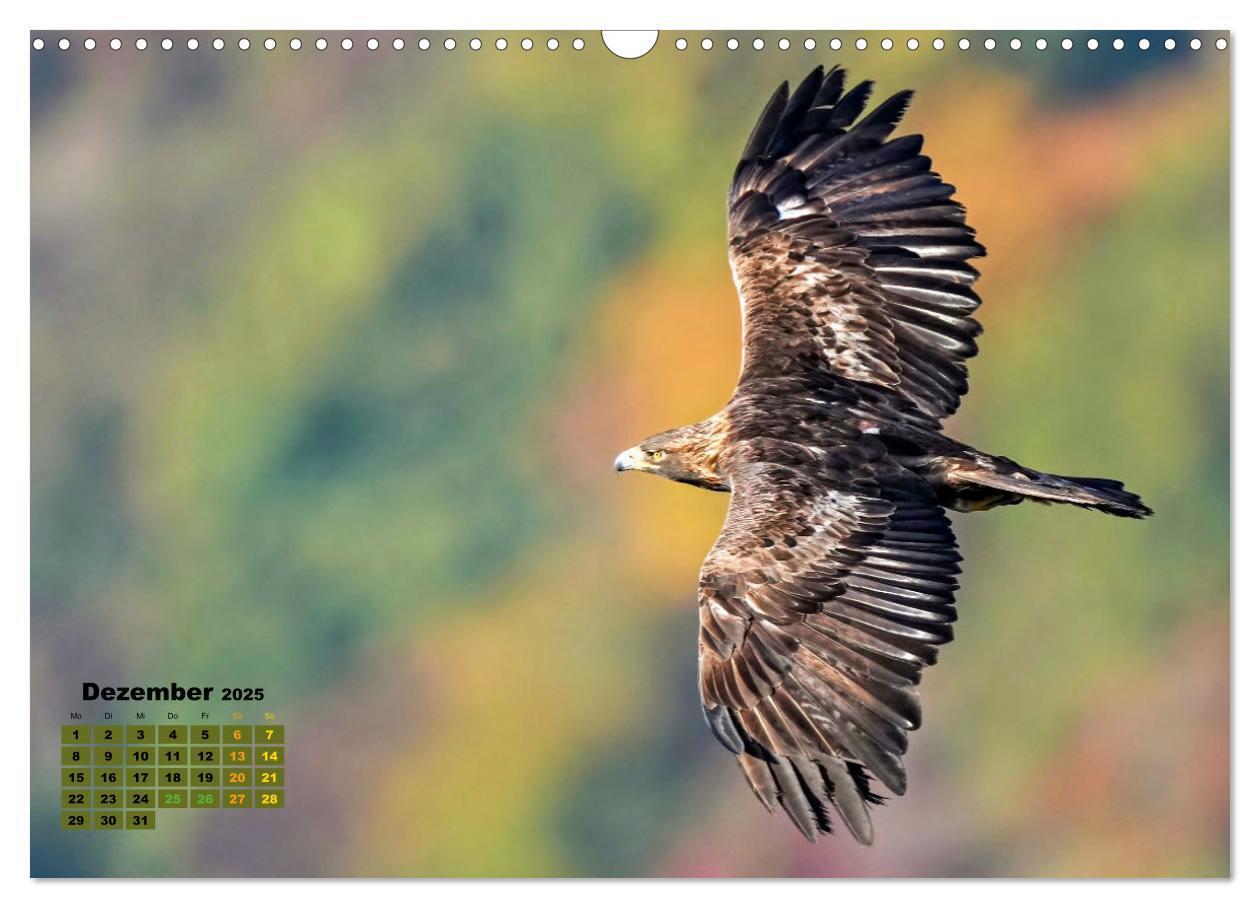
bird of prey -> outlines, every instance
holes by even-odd
[[[728,195],[728,252],[742,313],[742,364],[734,396],[715,416],[653,436],[617,456],[614,469],[640,471],[731,495],[725,523],[700,572],[699,688],[705,717],[715,737],[735,755],[756,797],[771,812],[778,803],[808,840],[834,829],[832,810],[860,843],[874,840],[868,805],[883,803],[874,781],[898,796],[906,792],[907,733],[921,724],[916,684],[951,634],[960,558],[946,510],[970,512],[1027,501],[1070,504],[1124,517],[1142,518],[1153,513],[1117,480],[1051,475],[978,450],[943,433],[942,420],[954,413],[967,389],[966,360],[976,354],[976,271],[968,261],[985,254],[950,186],[933,171],[919,135],[891,137],[912,95],[903,90],[865,113],[873,84],[866,80],[846,91],[844,70],[819,68],[790,93],[786,82],[770,97],[739,160]]]

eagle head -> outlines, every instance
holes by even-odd
[[[721,439],[709,421],[667,431],[651,436],[639,444],[620,453],[614,461],[614,469],[618,472],[630,470],[656,474],[664,478],[713,490],[730,490],[718,468],[717,459]]]

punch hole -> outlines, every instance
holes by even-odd
[[[456,46],[456,41],[452,38],[447,38],[443,43],[443,47],[448,51],[454,50]]]
[[[601,38],[606,48],[616,56],[625,59],[637,59],[644,56],[654,48],[660,33],[652,30],[607,30],[601,32]],[[686,41],[680,38],[682,45],[679,50],[685,49]]]
[[[374,37],[369,38],[366,45],[369,50],[374,51],[379,48],[379,41]]]
[[[495,44],[496,49],[500,51],[504,51],[508,48],[508,43],[505,38],[499,37],[501,38],[496,39]]]
[[[196,51],[199,47],[199,41],[195,38],[189,38],[186,43],[186,49]]]
[[[238,42],[238,48],[243,51],[248,50],[250,46],[250,42],[248,38],[241,38]]]
[[[1216,48],[1222,51],[1228,48],[1228,42],[1226,38],[1222,37],[1217,39],[1215,43]]]
[[[263,45],[266,51],[271,51],[275,49],[277,45],[277,43],[274,38],[266,38]]]
[[[864,38],[858,38],[855,42],[855,46],[858,51],[863,51],[867,48],[868,44],[867,40]]]
[[[705,37],[707,38],[702,39],[701,44],[702,49],[706,51],[711,50],[714,45],[711,38]]]
[[[45,43],[43,39],[36,37],[32,42],[32,46],[34,50],[41,50],[45,47]]]
[[[148,43],[145,38],[138,38],[135,42],[135,46],[137,50],[143,50],[147,49]]]
[[[815,40],[811,37],[805,39],[803,43],[804,49],[808,51],[813,51],[817,45]]]
[[[302,43],[300,39],[295,37],[290,40],[289,46],[291,50],[295,51],[299,51],[302,47]]]
[[[317,50],[322,51],[326,49],[328,45],[327,39],[321,37],[316,40],[315,45]]]
[[[1145,37],[1139,40],[1138,45],[1140,50],[1145,51],[1149,49],[1151,44],[1150,40]]]
[[[470,49],[474,51],[481,49],[482,43],[479,38],[473,37],[469,42]]]
[[[1010,50],[1020,50],[1022,47],[1022,41],[1018,38],[1012,38],[1009,43]]]
[[[986,50],[993,51],[996,47],[996,40],[992,38],[987,38],[984,42],[984,46]]]
[[[970,48],[970,40],[964,37],[959,39],[958,44],[959,49],[965,51]]]
[[[352,49],[354,45],[352,39],[347,37],[342,40],[341,45],[342,49],[348,51]]]
[[[919,45],[919,41],[915,38],[912,37],[907,40],[906,45],[909,50],[914,51],[918,49]]]
[[[559,46],[559,41],[555,38],[551,38],[546,41],[546,46],[549,51],[553,51],[557,50]]]
[[[215,38],[212,43],[213,48],[217,51],[223,50],[225,46],[225,41],[221,38]]]
[[[837,38],[832,38],[829,43],[830,50],[836,51],[840,49],[842,45],[841,39]]]
[[[759,51],[763,50],[765,46],[765,42],[762,38],[758,37],[752,41],[752,46],[754,50]]]
[[[778,42],[778,46],[780,50],[785,51],[790,48],[791,44],[790,40],[786,38],[781,38]]]
[[[1090,38],[1087,42],[1086,47],[1091,51],[1097,50],[1099,46],[1099,41],[1095,38]]]
[[[427,38],[422,38],[417,42],[417,46],[420,50],[424,51],[428,50],[431,46],[431,41]]]
[[[1119,38],[1114,38],[1112,48],[1118,51],[1124,49],[1124,43],[1123,39]]]
[[[1196,50],[1196,51],[1202,48],[1202,42],[1198,37],[1191,39],[1190,44],[1191,49]]]
[[[1042,51],[1046,50],[1048,46],[1048,41],[1044,38],[1038,38],[1035,43],[1037,50]]]
[[[121,39],[115,38],[110,41],[109,45],[112,50],[117,51],[121,49],[122,44]]]
[[[534,45],[533,40],[529,37],[522,39],[521,46],[523,50],[528,51],[532,49]]]
[[[732,37],[728,39],[726,43],[727,49],[733,51],[739,49],[739,43],[737,39]]]
[[[164,38],[161,42],[161,46],[164,51],[168,51],[172,49],[173,45],[173,41],[169,38]]]
[[[944,50],[945,43],[943,39],[938,37],[932,41],[932,46],[934,50],[939,51]]]

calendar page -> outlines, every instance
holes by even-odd
[[[31,663],[30,874],[42,877],[1222,877],[1231,874],[1229,594],[1231,33],[1146,29],[1140,17],[1126,30],[423,31],[39,30],[30,32]]]

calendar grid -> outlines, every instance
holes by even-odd
[[[168,809],[275,809],[284,807],[285,726],[281,724],[237,724],[178,724],[80,723],[61,726],[61,828],[140,831],[156,829],[159,814]]]

